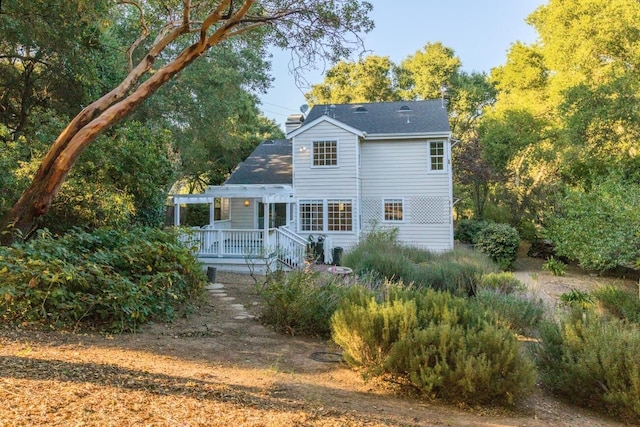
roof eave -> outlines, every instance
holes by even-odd
[[[346,124],[338,120],[325,115],[324,115],[309,123],[305,123],[301,127],[296,129],[287,135],[287,138],[291,139],[323,122],[327,122],[332,124],[343,129],[360,137],[366,137],[367,133],[363,131]]]
[[[400,139],[407,140],[405,139],[446,138],[451,138],[451,132],[421,132],[419,133],[387,133],[369,134],[365,134],[365,140],[369,141],[374,140],[387,140],[394,139],[392,140]]]

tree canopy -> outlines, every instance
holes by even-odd
[[[14,239],[14,230],[28,236],[36,227],[38,219],[48,212],[53,200],[81,154],[92,142],[143,104],[149,97],[215,46],[223,47],[232,42],[248,46],[252,44],[252,37],[261,36],[264,41],[295,52],[298,67],[320,60],[336,61],[361,48],[360,33],[370,30],[373,24],[367,15],[372,8],[368,2],[353,0],[338,0],[330,2],[311,0],[293,3],[281,0],[258,0],[202,2],[180,1],[109,1],[90,3],[79,1],[35,2],[26,7],[14,1],[2,6],[3,27],[11,27],[13,22],[20,22],[24,29],[33,15],[46,19],[49,3],[66,12],[57,13],[52,21],[54,27],[63,26],[65,34],[61,39],[73,42],[74,47],[82,39],[79,30],[67,23],[79,23],[86,32],[95,36],[97,47],[108,49],[109,45],[102,45],[97,40],[115,33],[127,33],[121,29],[137,28],[128,41],[126,66],[122,74],[113,73],[104,90],[75,104],[70,110],[70,116],[77,111],[78,104],[83,108],[68,123],[42,158],[30,184],[0,223],[0,229],[5,230],[0,239],[5,245]],[[14,40],[14,52],[40,47],[44,42],[20,39],[30,34],[21,30]],[[13,90],[11,98],[14,113],[28,105],[18,99]],[[19,118],[14,118],[14,130],[21,124]],[[8,68],[15,67],[15,58]]]

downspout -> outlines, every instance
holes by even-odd
[[[451,138],[451,134],[450,133],[447,139],[447,153],[449,166],[448,175],[448,184],[449,190],[448,194],[449,204],[449,223],[450,231],[449,231],[450,249],[453,250],[454,248],[453,211],[454,204],[453,195],[453,173],[452,150],[453,146],[461,141]]]

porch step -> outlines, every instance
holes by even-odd
[[[269,264],[267,259],[261,258],[246,259],[243,257],[227,257],[223,258],[213,257],[204,257],[200,256],[198,259],[203,265],[203,269],[205,270],[209,267],[214,267],[219,271],[231,272],[248,273],[251,271],[262,274],[266,273],[268,269],[267,267]],[[270,260],[271,269],[275,268],[276,262],[275,260]]]

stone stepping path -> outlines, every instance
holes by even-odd
[[[218,283],[211,283],[205,286],[206,290],[224,302],[230,302],[235,300],[235,297],[228,296],[224,288],[224,284]],[[252,315],[247,312],[243,304],[229,304],[233,311],[233,318],[236,320],[254,319],[255,316]]]

